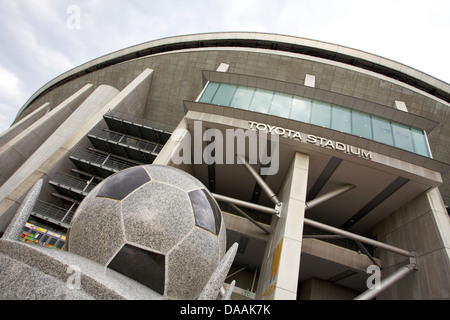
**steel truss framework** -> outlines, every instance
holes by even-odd
[[[357,296],[354,300],[370,300],[374,298],[383,291],[394,284],[407,275],[412,272],[418,270],[415,252],[406,250],[369,238],[347,231],[324,224],[310,219],[304,218],[304,224],[332,233],[326,237],[342,237],[354,240],[361,249],[375,265],[378,265],[363,244],[366,244],[386,250],[409,258],[409,263],[390,275],[379,283],[378,287],[369,289]],[[240,214],[267,234],[271,232],[236,206],[241,206],[274,215],[280,218],[282,204],[278,199],[275,194],[254,168],[247,162],[243,156],[237,154],[237,157],[251,175],[266,194],[275,204],[275,208],[268,207],[237,199],[213,193],[212,195],[216,200],[226,202]],[[344,185],[332,191],[311,200],[306,203],[305,211],[310,209],[354,188],[354,185]],[[311,238],[321,238],[320,235],[305,236]]]

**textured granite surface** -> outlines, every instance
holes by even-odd
[[[198,296],[219,263],[226,250],[226,230],[221,214],[212,218],[221,220],[215,224],[221,228],[216,234],[197,226],[193,208],[188,192],[194,190],[203,189],[208,192],[201,182],[187,173],[173,167],[154,165],[146,165],[125,170],[105,180],[94,188],[80,205],[77,211],[68,236],[69,251],[97,262],[107,267],[124,247],[128,245],[164,256],[165,262],[164,297],[178,299],[193,299]],[[131,183],[125,183],[127,179],[136,179],[136,172],[150,175],[150,180],[130,189],[128,195],[126,190],[119,190],[121,200],[108,198],[107,194],[116,194],[114,188],[123,188]],[[122,262],[117,269],[125,274],[138,274],[134,271],[147,266],[137,266],[135,261],[129,267]],[[208,206],[217,206],[215,201],[211,202],[205,201]],[[123,183],[108,184],[111,180],[123,181]],[[105,184],[108,185],[108,193],[102,192]],[[130,260],[141,262],[145,260],[133,260],[130,255]],[[152,288],[152,283],[145,282]],[[155,285],[160,282],[155,279]],[[207,211],[214,211],[209,207]]]
[[[43,180],[39,179],[33,186],[28,193],[11,221],[2,238],[10,240],[17,240],[20,236],[23,230],[24,225],[28,220],[38,197],[42,188]]]
[[[189,191],[200,188],[204,188],[204,186],[201,182],[191,175],[181,170],[174,168],[166,166],[158,165],[153,165],[149,166],[143,166],[149,173],[152,179],[158,181],[164,182],[173,185],[182,190]]]
[[[112,299],[117,300],[130,299],[149,300],[162,299],[163,297],[147,287],[121,274],[92,261],[69,252],[52,249],[32,244],[6,240],[0,240],[0,282],[1,286],[0,299],[18,299],[22,300],[33,299],[51,300],[76,299],[98,299],[105,300]],[[75,274],[74,267],[79,270],[79,286],[76,286],[77,282],[74,278]]]
[[[166,253],[175,245],[184,238],[187,233],[195,226],[194,216],[187,193],[171,185],[157,181],[153,181],[136,191],[122,202],[122,213],[124,224],[126,240],[152,249],[162,253]]]
[[[184,240],[171,250],[167,255],[167,263],[168,267],[167,271],[166,290],[168,295],[176,299],[192,299],[196,298],[208,281],[210,276],[214,271],[220,261],[217,237],[213,234],[195,226]]]
[[[230,248],[222,259],[202,291],[198,297],[199,300],[213,300],[217,298],[220,289],[223,285],[230,268],[233,262],[238,249],[238,244],[234,243]],[[230,296],[233,289],[235,283],[232,282],[230,287],[223,297],[225,299]]]
[[[85,257],[103,265],[107,264],[115,253],[121,248],[124,243],[124,234],[121,220],[120,201],[101,198],[96,199],[86,204],[82,212],[70,229],[68,245],[69,251]]]

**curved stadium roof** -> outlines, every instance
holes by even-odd
[[[58,86],[84,75],[112,65],[147,56],[179,50],[201,48],[235,47],[265,49],[301,54],[339,62],[374,72],[402,82],[424,91],[435,97],[450,103],[450,85],[429,75],[400,63],[369,53],[351,48],[325,42],[290,36],[276,34],[241,32],[222,32],[220,33],[209,33],[177,36],[159,39],[132,46],[100,57],[83,64],[64,73],[50,81],[32,95],[20,110],[18,115],[37,98]]]

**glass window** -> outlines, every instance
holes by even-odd
[[[269,114],[281,117],[287,118],[289,115],[292,98],[292,96],[287,94],[277,93],[275,93],[272,100],[272,104],[271,105]]]
[[[424,132],[420,130],[412,128],[411,131],[412,138],[414,147],[415,153],[425,156],[430,157],[431,155],[428,149],[428,145],[426,140],[426,136]]]
[[[414,149],[411,134],[409,127],[400,124],[392,123],[393,134],[395,146],[399,148],[413,152],[414,152]]]
[[[383,143],[429,157],[431,156],[427,142],[426,135],[423,131],[368,114],[347,108],[305,98],[258,88],[223,83],[209,82],[198,101],[223,106],[253,111],[313,124],[318,126],[325,127]]]
[[[342,132],[351,133],[351,113],[349,109],[336,106],[332,106],[331,128],[335,130],[342,131]]]
[[[324,127],[330,127],[331,113],[331,105],[324,103],[316,101],[313,101],[312,105],[311,120],[310,119],[311,124],[312,124]]]
[[[365,138],[370,139],[372,139],[372,135],[371,120],[369,115],[354,111],[353,110],[351,114],[352,120],[352,134]]]
[[[208,83],[208,84],[202,95],[199,100],[199,102],[206,103],[211,103],[212,100],[219,86],[219,83]]]
[[[392,128],[390,122],[386,120],[376,117],[372,117],[373,133],[373,139],[376,141],[390,145],[393,145],[392,130]]]
[[[253,96],[255,89],[250,87],[246,87],[240,86],[242,87],[238,87],[234,94],[233,98],[230,105],[231,107],[241,109],[248,110],[250,105],[251,100]]]
[[[58,239],[52,237],[48,242],[48,244],[52,246],[56,243]]]
[[[256,89],[250,106],[250,110],[253,111],[263,113],[268,113],[270,105],[271,105],[272,98],[274,93],[271,91],[263,89]]]
[[[45,235],[41,238],[40,242],[43,243],[45,243],[49,238],[51,236],[47,235]]]
[[[220,85],[211,103],[214,104],[224,106],[229,106],[232,98],[237,86],[232,84],[223,84],[225,83],[221,84]]]
[[[306,99],[302,99],[298,97],[293,97],[292,102],[291,109],[289,118],[295,120],[309,123],[310,119],[312,104],[312,100]]]
[[[55,245],[56,248],[61,249],[62,249],[65,243],[65,241],[61,240],[59,240]]]

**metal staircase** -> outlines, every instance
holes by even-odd
[[[79,148],[73,149],[69,157],[73,166],[69,172],[57,172],[49,179],[48,183],[55,191],[45,198],[50,199],[51,203],[39,199],[33,209],[32,216],[36,219],[50,224],[57,229],[67,230],[78,205],[93,188],[104,179],[117,172],[141,164],[152,164],[175,128],[167,125],[121,112],[111,110],[103,116],[108,128],[94,128],[86,135],[92,146],[84,149]]]

